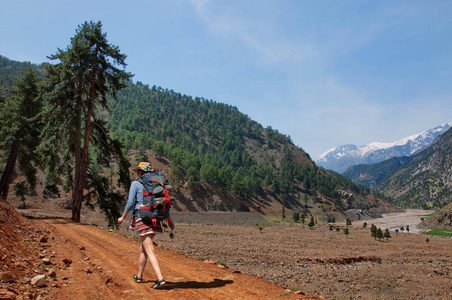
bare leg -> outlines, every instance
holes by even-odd
[[[158,280],[162,280],[164,278],[163,277],[160,270],[158,261],[156,256],[155,255],[155,249],[153,243],[153,241],[154,235],[145,235],[147,236],[142,236],[140,237],[142,242],[141,247],[142,247],[144,251],[142,251],[146,254],[150,261]],[[141,258],[141,253],[140,255],[140,260]]]
[[[147,260],[147,255],[145,251],[144,252],[143,244],[141,244],[140,247],[139,263],[139,267],[137,277],[142,278],[143,278],[143,273]]]

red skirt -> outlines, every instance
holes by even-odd
[[[159,222],[155,219],[152,221],[156,221],[150,224],[144,223],[141,218],[133,217],[131,221],[130,228],[136,228],[137,234],[140,236],[144,236],[150,234],[162,233],[163,231],[160,222]]]

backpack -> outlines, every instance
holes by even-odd
[[[172,189],[164,175],[160,172],[145,172],[139,181],[143,186],[143,203],[140,207],[140,216],[144,224],[150,224],[157,226],[161,222],[169,217],[169,213],[172,203],[173,198],[169,196],[168,190]]]

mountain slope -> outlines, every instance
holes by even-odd
[[[364,164],[374,164],[395,157],[410,156],[426,148],[439,136],[451,127],[452,123],[447,123],[414,135],[404,138],[392,143],[382,143],[376,142],[360,147],[353,145],[340,146],[327,151],[319,156],[315,160],[316,164],[325,168],[333,170],[339,173],[345,172],[349,167]]]
[[[421,228],[425,228],[430,229],[434,228],[452,230],[452,202],[440,209],[435,211],[432,215],[426,218],[419,226]]]
[[[152,88],[139,82],[135,85],[131,85],[119,93],[119,102],[112,104],[113,111],[106,116],[112,136],[121,139],[129,149],[142,153],[146,149],[167,160],[173,181],[177,187],[180,210],[250,210],[265,213],[280,214],[283,206],[290,210],[322,215],[334,212],[340,213],[351,208],[356,208],[371,211],[382,207],[391,209],[371,195],[367,189],[358,186],[336,173],[317,167],[306,152],[294,145],[290,138],[269,127],[265,128],[238,111],[236,107],[201,98],[194,98],[154,86]],[[217,190],[214,197],[212,190]],[[196,204],[192,201],[196,197]]]
[[[452,129],[450,129],[442,135],[429,147],[413,157],[411,161],[403,166],[393,175],[383,181],[376,187],[376,191],[394,199],[394,204],[405,207],[439,208],[451,202],[452,200]]]
[[[376,164],[364,165],[360,165],[349,167],[343,174],[343,176],[351,180],[355,183],[370,188],[377,186],[382,180],[399,169],[402,165],[410,161],[412,157],[403,156],[405,157],[395,157],[381,162]]]
[[[7,93],[7,88],[13,86],[17,77],[21,75],[23,71],[30,67],[38,71],[39,74],[42,74],[43,70],[42,65],[31,64],[30,62],[19,62],[11,60],[5,57],[0,55],[0,89],[4,88],[6,91],[0,92],[0,95],[6,95]]]

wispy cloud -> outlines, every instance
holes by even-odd
[[[198,15],[205,23],[208,30],[219,36],[227,39],[234,43],[238,41],[247,49],[249,49],[254,57],[259,58],[261,63],[269,64],[286,63],[299,63],[315,56],[317,52],[310,45],[299,40],[292,40],[284,37],[284,34],[276,31],[275,27],[271,28],[265,24],[268,20],[250,19],[239,18],[241,16],[215,12],[209,8],[210,0],[192,0],[193,7]]]
[[[441,33],[446,25],[450,27],[450,22],[443,16],[437,20],[431,16],[437,16],[436,8],[424,3],[395,3],[367,2],[359,5],[341,2],[330,5],[306,5],[293,2],[294,6],[284,6],[297,9],[291,17],[296,28],[267,17],[262,11],[267,12],[272,8],[267,7],[257,13],[247,14],[245,4],[237,11],[230,5],[225,5],[219,9],[218,2],[206,0],[191,0],[197,15],[211,35],[226,43],[239,47],[242,52],[247,52],[259,69],[260,76],[265,77],[267,83],[270,76],[260,71],[267,66],[283,75],[284,79],[273,85],[254,85],[257,99],[266,105],[257,106],[250,102],[250,111],[257,120],[290,135],[296,143],[317,154],[333,147],[347,143],[362,144],[376,141],[389,142],[434,126],[449,121],[446,116],[452,105],[441,99],[435,99],[432,93],[420,95],[420,85],[429,85],[428,76],[424,82],[407,72],[413,69],[403,51],[411,51],[408,45],[430,40],[429,26],[433,25],[436,33]],[[280,99],[284,99],[284,104],[273,106]],[[276,2],[267,1],[265,5],[274,6]],[[449,55],[444,55],[446,66]],[[450,99],[446,92],[443,99]]]

